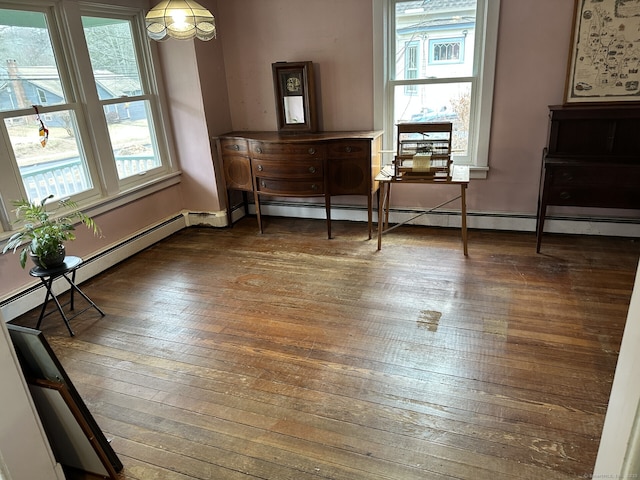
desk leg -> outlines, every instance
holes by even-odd
[[[385,204],[384,215],[384,222],[383,229],[389,228],[389,220],[390,200],[390,196],[391,182],[387,182],[387,187],[385,193],[384,206]]]
[[[461,184],[461,226],[463,245],[463,251],[465,256],[469,255],[468,254],[467,241],[467,223],[466,200],[466,194],[467,184]]]
[[[380,182],[379,202],[378,211],[378,245],[377,249],[381,250],[382,235],[385,223],[386,221],[388,224],[388,198],[390,187],[390,182]]]
[[[541,243],[546,215],[547,205],[547,198],[545,193],[548,187],[546,179],[544,189],[540,196],[538,207],[536,227],[536,253],[540,253]]]

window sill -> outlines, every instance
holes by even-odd
[[[176,171],[159,178],[151,180],[143,184],[139,184],[131,188],[118,193],[107,198],[101,198],[82,206],[82,211],[91,216],[96,216],[127,204],[181,182],[181,171]]]
[[[164,189],[180,183],[181,181],[181,171],[176,171],[158,178],[153,179],[146,183],[137,185],[125,191],[120,192],[107,198],[101,198],[85,203],[80,203],[80,208],[82,212],[92,217],[105,213]],[[16,230],[11,230],[0,233],[0,242],[4,243]]]
[[[486,179],[488,174],[489,168],[490,167],[471,166],[470,169],[470,179]]]

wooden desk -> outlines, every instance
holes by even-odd
[[[466,192],[469,182],[469,168],[465,166],[454,166],[454,173],[453,177],[443,178],[439,178],[431,180],[404,178],[397,179],[393,173],[393,167],[385,167],[375,179],[380,184],[378,218],[378,250],[381,250],[382,239],[382,235],[406,223],[458,199],[461,199],[461,230],[464,256],[468,256],[467,239],[466,198]],[[390,192],[392,184],[420,184],[432,186],[437,185],[460,185],[460,195],[440,204],[405,221],[389,227],[388,223]]]
[[[640,110],[637,105],[578,105],[549,107],[549,125],[548,142],[543,152],[536,232],[536,253],[540,251],[547,206],[613,208],[618,209],[640,209],[640,143],[637,138],[640,127]]]

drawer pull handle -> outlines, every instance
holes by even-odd
[[[308,149],[308,152],[310,155],[314,155],[316,152],[315,148],[312,147]]]
[[[309,167],[309,172],[313,174],[314,173],[316,173],[316,168],[314,166],[310,166],[312,167]]]
[[[262,153],[263,153],[262,149],[263,148],[259,147],[256,149],[257,153],[261,154]]]
[[[266,184],[264,180],[263,179],[260,183],[261,187],[266,188]]]
[[[258,165],[257,168],[257,170],[261,172],[262,170],[263,172],[263,167],[262,165]]]
[[[564,191],[560,193],[560,198],[564,200],[567,200],[571,198],[571,194],[568,192]]]
[[[234,144],[232,147],[232,149],[238,151],[240,150],[240,146],[238,144]]]
[[[345,152],[347,153],[351,153],[352,150],[351,146],[346,146],[345,148]]]
[[[573,179],[573,175],[570,173],[564,172],[562,175],[563,180],[572,181]]]
[[[312,190],[314,191],[318,190],[318,186],[316,184],[312,184],[311,187]]]

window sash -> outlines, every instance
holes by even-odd
[[[408,80],[396,79],[396,26],[395,19],[396,5],[400,0],[374,0],[374,56],[384,59],[381,63],[374,59],[374,70],[376,74],[374,78],[374,113],[376,118],[374,122],[377,128],[383,128],[386,133],[384,137],[383,158],[385,163],[391,162],[395,144],[394,94],[399,86],[419,88],[423,85],[434,85],[451,82],[469,82],[471,86],[471,94],[474,100],[472,109],[469,115],[470,134],[469,138],[468,155],[464,157],[454,154],[454,162],[470,164],[473,178],[484,178],[488,169],[488,151],[492,108],[498,24],[500,0],[477,0],[475,35],[473,39],[476,51],[473,61],[472,74],[454,77],[412,79]]]

